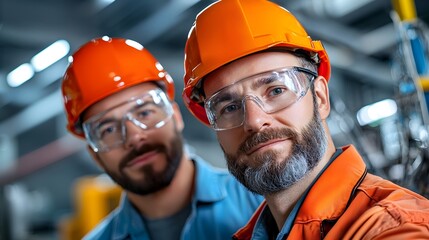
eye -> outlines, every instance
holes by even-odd
[[[98,131],[99,131],[99,135],[101,139],[108,137],[113,134],[117,133],[119,130],[117,124],[104,124],[104,125],[100,127]]]
[[[137,116],[140,118],[146,118],[148,117],[155,112],[156,111],[154,111],[150,109],[145,109],[137,112]]]
[[[241,104],[234,103],[230,103],[230,104],[224,106],[221,111],[220,113],[221,115],[231,113],[233,113],[241,109]]]
[[[275,88],[270,91],[270,95],[274,95],[273,96],[281,94],[286,91],[286,89],[278,87]]]
[[[288,89],[284,87],[274,87],[270,89],[269,92],[269,96],[277,96],[282,94],[286,92],[287,90],[288,92]]]
[[[135,110],[133,114],[136,118],[140,119],[144,119],[147,118],[152,117],[152,115],[156,114],[158,109],[157,107],[152,105],[153,104],[146,104],[136,109]]]

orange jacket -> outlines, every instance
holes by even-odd
[[[384,239],[390,239],[394,240],[403,239],[429,239],[429,200],[409,190],[367,172],[365,164],[356,150],[353,146],[343,147],[343,151],[323,173],[309,191],[298,212],[288,236],[283,239]],[[260,215],[266,206],[265,200],[252,217],[246,226],[241,229],[234,235],[234,239],[251,239],[252,233]]]

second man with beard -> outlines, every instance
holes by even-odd
[[[72,55],[73,60],[67,69],[62,82],[62,90],[69,131],[76,136],[87,141],[90,154],[102,169],[118,184],[125,190],[119,207],[88,235],[84,239],[229,239],[236,230],[245,224],[262,200],[261,196],[249,192],[226,171],[214,169],[197,156],[186,152],[182,132],[184,125],[178,105],[174,101],[174,84],[170,76],[153,56],[139,43],[126,39],[103,37],[88,42]]]

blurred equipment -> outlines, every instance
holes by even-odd
[[[364,133],[362,127],[358,124],[357,120],[349,110],[346,105],[340,97],[334,93],[330,93],[331,111],[328,121],[329,128],[336,146],[341,146],[349,144],[353,144],[362,156],[367,166],[369,172],[377,175],[386,178],[386,174],[383,169],[388,163],[381,148],[377,146],[375,139],[370,135]]]
[[[2,208],[0,212],[1,214],[2,228],[0,234],[0,239],[23,240],[28,240],[36,230],[47,229],[52,223],[40,220],[49,213],[50,207],[52,204],[51,196],[46,191],[40,190],[30,190],[23,184],[19,183],[15,183],[1,187],[2,191],[1,193],[3,198],[0,207]]]
[[[15,139],[7,135],[1,134],[0,135],[0,157],[1,155],[0,162],[0,174],[2,174],[8,171],[16,165],[16,160],[18,155],[17,152],[17,144]]]
[[[401,156],[396,166],[392,168],[390,173],[392,178],[400,177],[398,183],[415,191],[429,198],[429,151],[428,147],[429,143],[429,118],[428,111],[429,89],[429,31],[426,25],[416,16],[416,12],[414,0],[392,0],[394,11],[390,14],[400,37],[400,43],[393,63],[392,72],[394,79],[398,81],[397,100],[399,119],[398,125],[401,139]]]
[[[74,187],[75,205],[75,213],[71,216],[63,219],[59,226],[59,234],[61,240],[69,240],[80,239],[97,225],[105,217],[118,206],[120,199],[122,189],[118,186],[106,175],[103,174],[99,176],[87,176],[79,178],[76,182]]]

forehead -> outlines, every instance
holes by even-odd
[[[207,75],[204,79],[203,86],[206,97],[208,98],[219,90],[236,82],[244,78],[263,72],[289,66],[300,66],[298,58],[292,54],[285,52],[263,52],[244,57],[219,68]]]
[[[92,116],[116,106],[119,104],[127,101],[133,97],[139,96],[144,94],[151,90],[159,88],[155,83],[151,82],[145,82],[125,89],[111,95],[103,99],[92,105],[84,112],[83,117],[83,121],[84,121]]]

